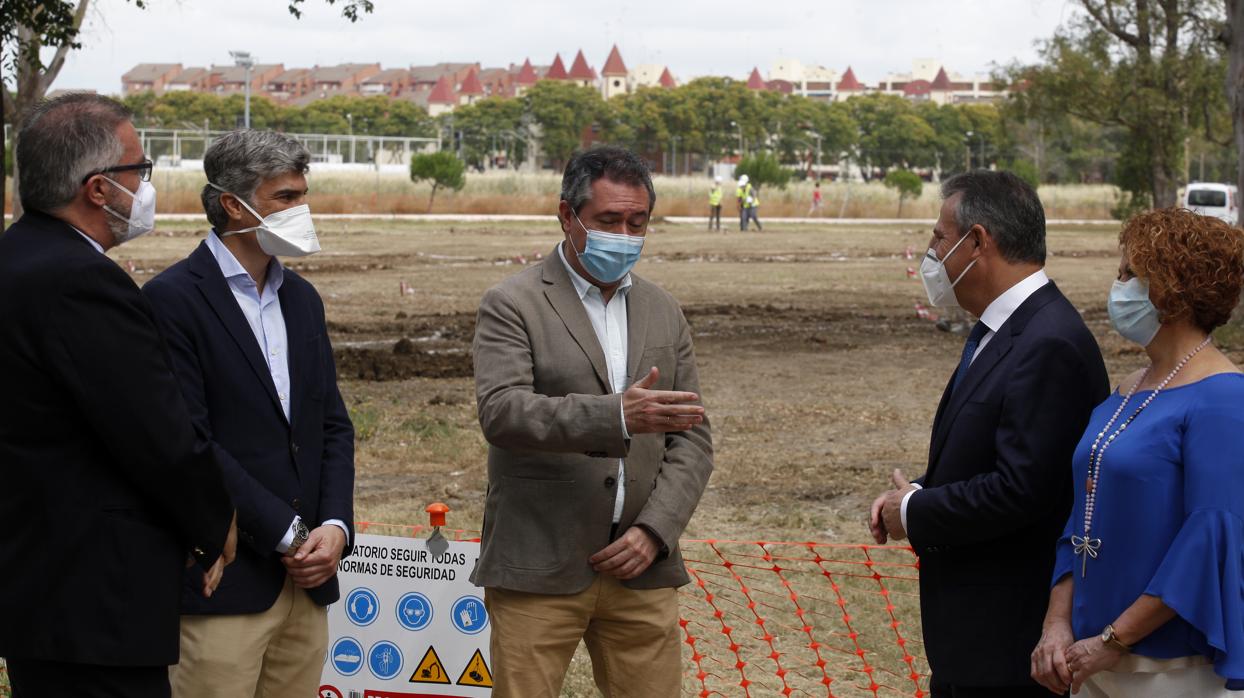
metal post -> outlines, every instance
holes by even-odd
[[[251,125],[250,112],[251,89],[252,77],[254,62],[249,52],[241,51],[230,51],[230,55],[235,59],[235,66],[244,68],[246,79],[244,90],[244,127],[249,129]]]
[[[352,128],[352,114],[348,113],[346,115],[348,123],[349,134],[351,147],[350,150],[350,162],[354,163],[356,154],[355,141]]]

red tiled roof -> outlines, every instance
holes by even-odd
[[[665,88],[676,88],[677,83],[666,66],[659,79],[659,84]]]
[[[484,94],[483,86],[480,81],[476,70],[472,67],[467,76],[463,81],[459,89],[459,93],[463,95],[480,95]]]
[[[535,83],[539,79],[529,59],[526,59],[516,78],[516,82],[520,85],[530,85]]]
[[[582,50],[579,50],[569,72],[569,77],[578,80],[594,80],[596,77],[594,71],[588,66]]]
[[[759,72],[758,68],[754,67],[752,72],[747,82],[747,88],[755,90],[763,90],[767,89],[766,83]]]
[[[931,82],[924,80],[915,80],[903,85],[903,91],[904,95],[908,96],[928,94],[932,90]]]
[[[437,81],[427,99],[429,104],[435,103],[440,104],[457,104],[458,100],[454,94],[452,87],[446,75],[442,75]]]
[[[555,80],[564,80],[568,78],[568,76],[561,58],[560,59],[560,54],[556,54],[554,61],[543,78]]]
[[[606,76],[624,76],[628,75],[628,71],[624,63],[616,44],[612,48],[601,72]]]
[[[859,82],[852,69],[849,65],[843,77],[839,82],[837,86],[837,91],[850,91],[861,90],[864,86]]]
[[[940,67],[938,72],[931,84],[931,89],[941,91],[946,91],[952,89],[952,86],[944,67]]]
[[[792,82],[780,79],[777,79],[766,82],[766,89],[781,92],[785,94],[792,94],[794,91],[794,86]]]

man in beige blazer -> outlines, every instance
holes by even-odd
[[[605,696],[678,696],[682,680],[676,587],[689,582],[677,543],[701,496],[713,466],[709,425],[700,398],[690,329],[674,297],[629,271],[642,249],[656,195],[646,165],[628,150],[605,146],[574,154],[564,173],[559,218],[565,238],[540,264],[509,277],[485,293],[481,302],[473,347],[479,418],[489,446],[489,478],[481,553],[471,581],[483,587],[492,628],[491,650],[497,697],[558,696],[567,667],[581,639],[591,654],[596,683]]]

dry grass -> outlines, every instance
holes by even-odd
[[[310,176],[313,210],[322,213],[376,214],[428,213],[429,183],[413,184],[407,177],[396,174],[314,172]],[[561,176],[548,172],[533,174],[494,172],[483,174],[468,173],[466,187],[460,192],[438,191],[431,213],[475,214],[540,214],[555,211]],[[824,201],[820,217],[898,218],[898,195],[878,183],[826,183],[822,185]],[[1040,191],[1049,218],[1078,219],[1109,219],[1117,189],[1106,185],[1043,186]],[[707,216],[707,193],[712,183],[707,177],[679,177],[659,176],[655,178],[659,214],[674,216]],[[199,196],[206,179],[201,173],[158,169],[152,177],[158,192],[158,210],[163,213],[197,213],[202,211]],[[809,213],[813,185],[808,182],[794,182],[785,189],[765,188],[762,192],[761,217],[804,217]],[[937,187],[927,183],[920,198],[903,202],[902,218],[936,218],[939,206]],[[737,218],[732,182],[724,182],[723,219]]]

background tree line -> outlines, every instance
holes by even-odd
[[[1000,104],[939,105],[875,93],[832,104],[773,92],[754,92],[730,78],[702,77],[674,89],[647,88],[606,102],[595,89],[542,80],[519,99],[487,98],[434,119],[409,101],[340,96],[297,108],[254,99],[252,117],[254,126],[304,132],[418,136],[440,135],[461,160],[478,168],[502,153],[508,165],[524,162],[537,141],[544,164],[558,167],[586,139],[617,142],[679,165],[673,154],[694,155],[700,167],[723,157],[765,153],[798,172],[810,173],[818,162],[859,167],[866,177],[882,178],[894,168],[942,175],[973,167],[1000,165],[1042,183],[1109,182],[1120,186],[1119,215],[1146,207],[1174,205],[1179,188],[1191,179],[1244,182],[1244,4],[1244,0],[1078,0],[1079,9],[1040,46],[1040,59],[1032,65],[1010,64],[994,76],[1010,90]],[[2,23],[6,65],[17,77],[2,90],[6,123],[46,92],[72,48],[89,0],[15,0]],[[233,128],[242,112],[242,98],[183,93],[126,98],[143,126]],[[372,9],[369,0],[324,0],[341,6],[351,22]],[[37,51],[44,46],[58,49],[50,64],[41,64]],[[302,0],[286,0],[295,16]]]

